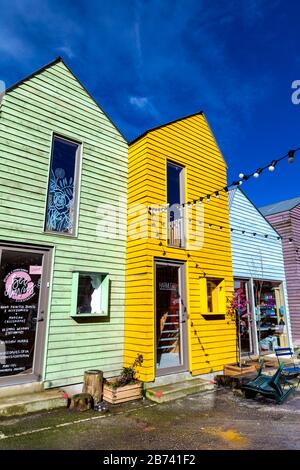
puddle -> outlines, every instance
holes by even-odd
[[[243,435],[237,431],[233,429],[224,430],[219,428],[203,428],[204,432],[213,436],[221,439],[231,446],[229,447],[234,447],[235,449],[244,448],[248,445],[248,439]]]

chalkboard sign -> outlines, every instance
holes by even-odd
[[[0,378],[2,377],[20,374],[32,373],[36,334],[43,260],[43,254],[37,253],[8,250],[3,249],[1,254],[0,277]]]

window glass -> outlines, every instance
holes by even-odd
[[[208,308],[208,312],[213,312],[213,282],[209,280],[207,282],[207,298]]]
[[[180,204],[181,200],[180,195],[180,185],[181,173],[184,169],[181,167],[168,162],[167,165],[167,192],[168,204],[171,206],[175,204]]]
[[[181,196],[183,180],[182,181],[184,168],[169,162],[167,164],[167,201],[169,206],[168,213],[168,244],[174,246],[182,247],[184,244],[184,228],[183,209],[179,206],[183,201],[181,200]]]
[[[75,180],[76,158],[77,152],[79,145],[73,142],[54,136],[53,142],[47,202],[46,219],[45,229],[49,231],[70,234],[74,234],[75,218],[75,211],[76,193]]]
[[[79,274],[78,286],[77,303],[77,314],[85,313],[89,313],[93,314],[97,313],[101,313],[101,294],[102,274]]]
[[[253,336],[252,331],[251,307],[250,303],[249,294],[249,280],[234,279],[234,291],[238,301],[241,307],[239,309],[237,313],[237,329],[239,325],[240,332],[241,346],[241,350],[242,354],[250,354],[254,352]]]
[[[219,279],[216,279],[208,278],[206,283],[207,293],[207,312],[210,313],[222,313],[223,308],[222,304],[224,303],[223,300],[222,295],[223,297],[222,282],[223,280]]]
[[[284,305],[281,283],[264,281],[254,281],[254,288],[256,304],[256,317],[258,341],[260,351],[267,353],[274,350],[277,347],[288,347],[288,342],[286,324],[285,306]]]

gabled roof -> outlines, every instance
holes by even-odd
[[[238,187],[229,190],[229,213],[232,206],[235,194],[236,194],[238,190],[244,197],[244,198],[248,200],[253,207],[257,212],[265,221],[280,238],[281,238],[281,236],[275,227],[272,225],[261,211],[253,202],[247,195],[240,187]]]
[[[139,135],[131,141],[130,140],[129,145],[131,145],[136,142],[140,139],[144,137],[148,134],[152,132],[168,126],[173,124],[195,116],[203,116],[208,127],[210,131],[216,145],[224,162],[227,168],[227,164],[222,152],[221,152],[220,148],[212,131],[205,115],[203,111],[199,111],[176,119],[157,126],[155,127],[150,128]]]
[[[5,93],[6,94],[12,91],[27,81],[31,79],[42,72],[60,62],[64,63],[63,59],[59,56],[57,58],[43,66],[38,69],[12,85],[10,87],[6,88]],[[71,73],[74,75],[72,72]]]
[[[127,144],[128,142],[126,138],[120,130],[114,123],[109,116],[105,113],[103,109],[91,94],[76,76],[73,72],[68,66],[62,58],[62,57],[58,56],[57,58],[35,71],[24,78],[20,80],[6,89],[2,96],[4,96],[34,77],[60,62],[64,64],[64,65],[85,91],[103,113],[123,138]],[[0,102],[1,100],[1,94],[0,96]]]
[[[261,213],[265,216],[266,216],[282,212],[290,211],[298,205],[300,204],[300,197],[295,197],[297,198],[294,198],[276,203],[270,205],[264,206],[259,209]]]
[[[145,131],[141,134],[139,135],[135,138],[129,143],[130,145],[134,143],[145,136],[149,133],[153,131],[155,131],[162,128],[180,121],[199,115],[203,115],[203,111],[201,111],[187,115],[184,116],[157,126],[155,127],[153,127]]]

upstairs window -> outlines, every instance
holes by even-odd
[[[184,247],[184,215],[183,213],[184,209],[180,206],[184,201],[184,168],[173,163],[167,161],[167,200],[169,208],[168,213],[168,245],[179,247]]]
[[[78,183],[78,169],[80,145],[79,144],[54,135],[53,139],[48,189],[45,227],[45,231],[71,235],[75,235],[76,219]]]

